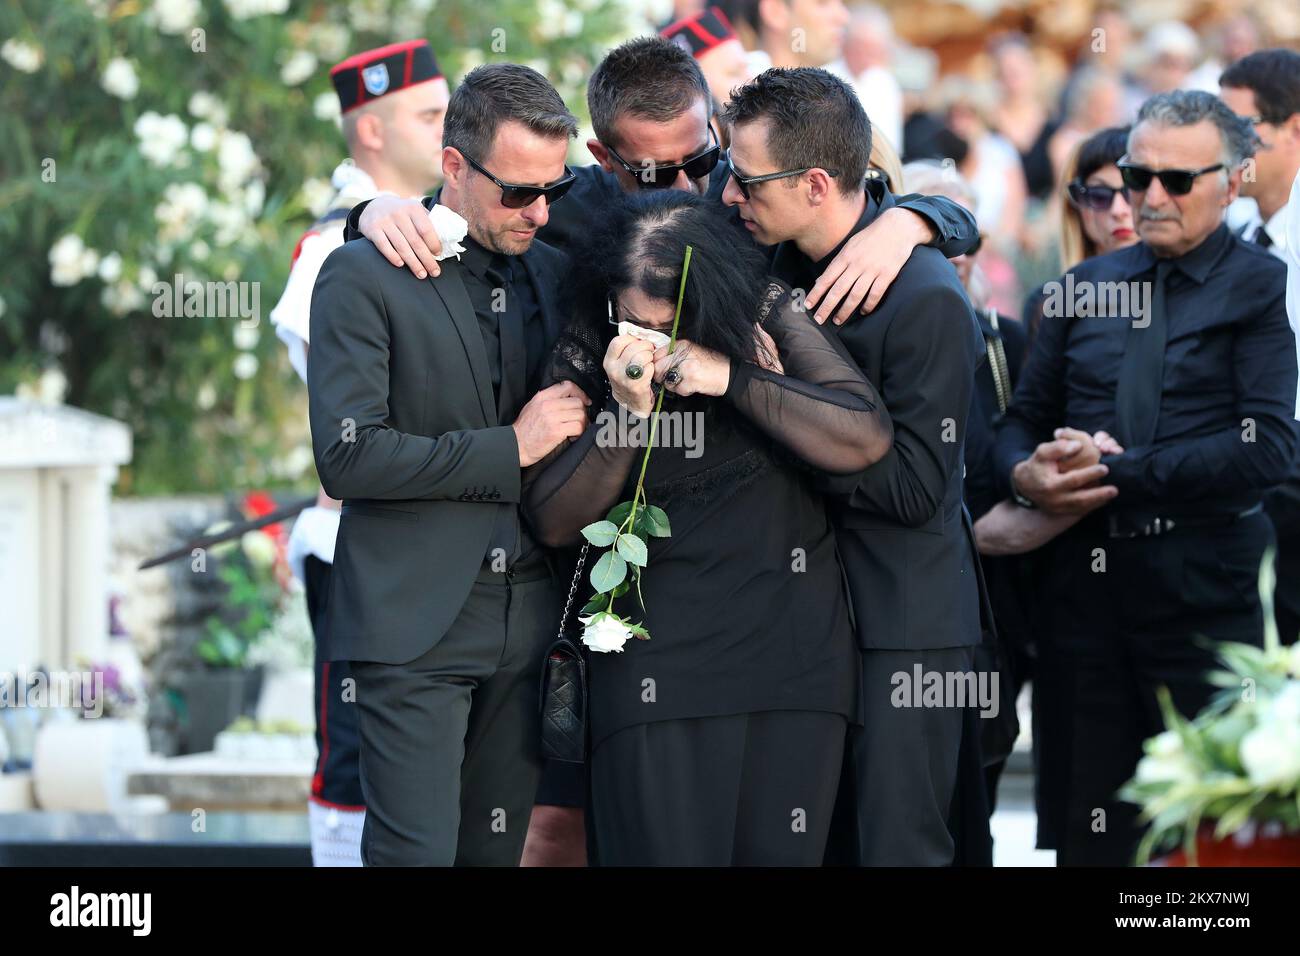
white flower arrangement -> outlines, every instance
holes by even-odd
[[[1134,776],[1120,792],[1121,797],[1140,805],[1149,829],[1139,849],[1138,860],[1143,863],[1155,852],[1173,849],[1180,837],[1188,859],[1195,862],[1195,841],[1202,824],[1213,824],[1213,838],[1220,841],[1255,824],[1266,824],[1292,834],[1300,833],[1300,646],[1281,647],[1273,613],[1273,552],[1266,554],[1260,574],[1260,591],[1265,620],[1265,647],[1226,642],[1218,647],[1227,670],[1210,675],[1212,681],[1225,689],[1192,721],[1179,715],[1166,688],[1158,692],[1167,730],[1148,740]]]

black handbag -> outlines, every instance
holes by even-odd
[[[544,758],[571,763],[584,763],[586,753],[587,686],[586,662],[581,643],[581,625],[577,625],[573,613],[574,598],[584,569],[589,543],[583,543],[560,621],[558,636],[546,653],[542,669],[540,693],[541,723],[541,753]]]

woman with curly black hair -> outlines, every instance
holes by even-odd
[[[822,860],[848,721],[855,719],[858,663],[832,530],[813,480],[817,471],[851,475],[876,462],[891,448],[891,425],[878,394],[835,340],[812,321],[793,290],[765,276],[764,257],[728,220],[721,208],[682,191],[631,196],[596,236],[582,262],[575,320],[556,345],[544,385],[568,378],[593,397],[590,427],[528,471],[523,509],[541,543],[557,548],[581,544],[581,530],[633,495],[644,450],[640,442],[620,440],[653,412],[657,386],[666,389],[662,408],[671,441],[657,440],[645,474],[646,501],[666,511],[672,537],[651,537],[638,610],[651,640],[630,639],[618,649],[601,643],[590,654],[590,821],[595,861],[607,865],[819,865]],[[686,247],[692,248],[675,350],[651,340],[671,331]],[[620,600],[635,605],[635,589]]]

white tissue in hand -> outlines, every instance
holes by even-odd
[[[436,204],[427,212],[441,243],[442,251],[435,258],[439,261],[454,255],[458,258],[466,249],[461,243],[466,236],[468,225],[466,220],[453,210],[440,204]]]
[[[624,320],[618,324],[618,335],[627,335],[650,343],[657,349],[669,345],[672,339],[669,335],[659,331],[645,328]]]

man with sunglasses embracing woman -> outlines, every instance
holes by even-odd
[[[361,742],[360,769],[367,814],[361,840],[365,865],[517,865],[540,773],[537,677],[560,610],[559,593],[542,550],[519,522],[521,471],[585,428],[587,397],[569,382],[534,393],[530,387],[567,317],[558,299],[568,257],[533,238],[574,178],[564,159],[578,123],[544,77],[523,65],[495,64],[474,69],[451,96],[445,119],[442,160],[445,183],[437,200],[468,222],[460,257],[443,261],[439,275],[421,277],[391,266],[370,242],[349,242],[326,259],[312,297],[308,377],[314,454],[324,490],[343,504],[328,606],[329,647],[334,659],[352,661]]]
[[[1250,123],[1208,92],[1176,91],[1152,97],[1143,105],[1118,164],[1140,241],[1076,264],[1061,283],[1091,294],[1048,308],[997,439],[997,466],[1021,506],[1057,515],[1088,514],[1044,548],[1043,639],[1061,663],[1063,705],[1073,715],[1074,733],[1060,744],[1065,785],[1060,788],[1058,862],[1063,865],[1129,865],[1141,835],[1136,806],[1118,801],[1116,791],[1134,774],[1145,739],[1163,730],[1156,688],[1166,686],[1178,711],[1191,718],[1214,694],[1206,675],[1217,667],[1212,640],[1262,644],[1263,626],[1257,584],[1261,559],[1275,532],[1260,506],[1263,492],[1285,479],[1295,446],[1296,351],[1285,308],[1286,267],[1264,249],[1231,233],[1224,222],[1224,210],[1238,195],[1244,169],[1259,143]],[[1067,426],[1082,449],[1058,464],[1053,436]],[[1121,449],[1096,447],[1089,437],[1102,430],[1115,437]],[[1096,489],[1105,487],[1111,498],[1098,508]]]

